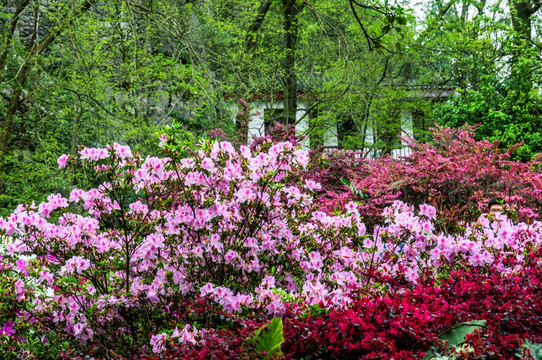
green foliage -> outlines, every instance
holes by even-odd
[[[163,144],[163,148],[169,152],[177,157],[185,157],[190,154],[190,149],[194,148],[196,144],[196,139],[193,133],[184,129],[183,130],[183,126],[175,121],[171,125],[163,127],[163,130],[155,133],[155,137],[159,138],[163,136],[167,136],[167,143]]]
[[[442,125],[457,127],[467,124],[480,124],[476,132],[477,139],[500,140],[503,150],[519,143],[524,143],[513,156],[517,159],[528,161],[542,150],[542,135],[540,131],[542,123],[542,98],[539,92],[539,86],[542,72],[537,59],[539,51],[530,41],[525,41],[526,36],[520,33],[524,30],[529,34],[535,30],[534,23],[532,28],[519,30],[517,21],[510,21],[511,17],[506,15],[506,8],[502,9],[488,5],[484,6],[476,5],[478,14],[471,18],[449,14],[439,22],[443,26],[453,26],[448,33],[440,35],[434,39],[440,42],[444,39],[450,42],[445,45],[451,52],[446,57],[447,61],[455,59],[455,65],[449,63],[446,67],[455,86],[455,95],[435,109],[434,114],[435,120]],[[540,5],[530,1],[522,1],[530,9],[536,11]],[[510,1],[509,6],[513,7],[518,2]],[[464,9],[468,9],[468,2],[464,2]]]
[[[113,142],[126,144],[145,154],[157,154],[151,135],[174,123],[185,133],[182,143],[188,146],[217,127],[231,135],[235,133],[234,116],[238,109],[235,101],[241,97],[275,109],[284,94],[284,10],[291,5],[299,7],[294,67],[298,88],[298,104],[308,111],[310,125],[304,132],[310,136],[311,148],[326,144],[348,149],[367,149],[371,157],[389,153],[404,146],[397,137],[411,132],[417,140],[430,141],[428,128],[436,122],[451,126],[482,123],[477,132],[478,139],[500,140],[504,149],[522,141],[514,156],[526,161],[542,150],[542,101],[538,88],[542,78],[536,46],[525,40],[523,34],[503,8],[484,2],[465,0],[454,2],[425,2],[422,20],[403,1],[335,2],[326,0],[310,3],[299,1],[271,1],[267,10],[261,1],[237,1],[179,2],[165,1],[97,2],[92,9],[75,17],[66,12],[83,1],[59,1],[49,8],[25,9],[25,16],[34,11],[62,33],[40,54],[31,53],[28,41],[15,36],[7,45],[8,55],[0,80],[0,96],[7,101],[15,90],[15,80],[26,58],[33,65],[23,90],[10,135],[10,146],[0,173],[0,207],[7,213],[19,202],[39,201],[48,190],[69,191],[70,182],[50,176],[55,164],[41,155],[48,153],[55,159],[62,153],[75,152],[78,145],[97,146]],[[21,153],[32,159],[33,167],[17,163]],[[532,30],[534,44],[540,31],[539,21],[533,19]],[[8,102],[0,100],[0,120],[5,117]],[[13,17],[2,10],[3,30]],[[78,186],[79,177],[75,175],[70,185]],[[5,31],[0,31],[2,44],[7,40]],[[40,182],[48,178],[53,182],[46,187]]]
[[[306,309],[307,310],[299,315],[303,319],[307,318],[310,314],[313,318],[322,317],[328,315],[331,311],[327,309],[319,306],[318,304],[314,304]]]
[[[273,318],[269,324],[263,325],[260,329],[256,330],[254,335],[246,340],[255,345],[255,350],[264,355],[266,359],[272,358],[274,355],[282,356],[281,345],[284,342],[282,318]]]
[[[353,183],[349,180],[345,178],[341,178],[340,180],[342,184],[348,187],[351,192],[359,198],[359,200],[367,200],[369,197],[369,195],[365,193],[361,190],[357,189]]]
[[[523,354],[524,354],[525,350],[527,350],[534,360],[541,360],[542,358],[542,344],[534,343],[530,342],[527,338],[524,343],[521,348],[520,348],[516,354],[517,358],[522,358]]]
[[[474,321],[459,323],[447,329],[442,333],[440,334],[439,339],[447,342],[447,347],[457,348],[465,343],[465,336],[472,333],[472,332],[485,326],[486,322],[485,320],[474,320]],[[441,356],[435,351],[429,350],[424,358],[425,359],[432,359],[436,358],[447,359],[452,359],[452,357],[445,356]]]
[[[537,93],[532,93],[519,101],[513,93],[512,84],[499,85],[495,83],[499,80],[489,75],[484,78],[478,90],[468,90],[460,91],[456,97],[435,109],[435,116],[437,121],[448,126],[457,127],[467,124],[480,124],[476,132],[478,139],[486,139],[490,141],[499,140],[503,148],[509,148],[519,143],[524,143],[516,150],[515,157],[522,160],[529,160],[542,150],[542,134],[541,130],[542,118],[542,99]]]
[[[0,216],[7,216],[17,204],[33,201],[37,203],[45,200],[48,194],[62,192],[67,186],[69,180],[58,171],[58,166],[55,160],[62,151],[57,143],[52,142],[43,142],[33,151],[23,149],[12,152],[4,158],[4,162],[0,166],[4,171],[0,171]]]

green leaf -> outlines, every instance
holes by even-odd
[[[296,2],[298,6],[302,6],[304,2],[304,0],[296,0]]]
[[[465,340],[465,336],[471,333],[475,330],[485,326],[486,322],[485,320],[474,320],[474,321],[459,323],[454,325],[443,332],[438,338],[444,341],[448,341],[448,347],[457,347],[463,344]],[[432,350],[428,350],[424,358],[425,360],[435,358],[435,355]],[[446,359],[449,357],[440,357],[439,358]]]
[[[270,324],[264,325],[256,335],[256,350],[260,352],[266,352],[266,357],[269,358],[275,353],[282,354],[280,346],[284,342],[282,318],[273,318]]]
[[[447,340],[449,346],[453,346],[453,347],[461,345],[464,341],[465,336],[471,333],[475,330],[485,326],[486,322],[485,320],[475,320],[475,321],[460,323],[453,326],[448,329],[442,334],[438,337],[442,340]]]
[[[287,4],[288,5],[284,5],[280,7],[279,12],[280,13],[282,14],[283,13],[288,9],[289,5]]]
[[[520,348],[516,354],[517,357],[520,358],[523,356],[523,350],[521,349],[525,348],[528,349],[530,353],[534,360],[542,360],[542,344],[535,343],[531,343],[527,338],[524,343],[521,348]]]
[[[350,186],[351,182],[348,179],[344,178],[340,178],[341,183],[347,186]]]

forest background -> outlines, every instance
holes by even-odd
[[[18,203],[44,200],[48,193],[65,192],[83,180],[76,172],[66,176],[58,172],[56,160],[63,153],[75,155],[80,144],[99,147],[114,141],[127,144],[145,154],[158,153],[157,138],[165,126],[175,125],[189,147],[218,127],[231,137],[246,135],[233,120],[243,108],[238,108],[236,100],[269,98],[284,101],[283,122],[296,122],[295,110],[301,98],[308,106],[310,147],[318,147],[330,127],[337,127],[339,147],[346,149],[366,149],[383,156],[399,146],[398,136],[403,135],[402,112],[412,114],[414,138],[429,142],[429,129],[434,123],[450,126],[478,124],[476,139],[498,140],[504,149],[521,142],[513,157],[526,162],[542,151],[542,98],[540,92],[542,33],[540,14],[541,0],[436,0],[432,1],[342,0],[266,0],[262,1],[188,0],[0,0],[0,217],[9,214]],[[365,136],[370,128],[375,134],[370,144]]]

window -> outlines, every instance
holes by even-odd
[[[412,119],[413,135],[415,139],[421,142],[427,142],[430,138],[430,133],[428,129],[429,125],[429,121],[425,114],[422,110],[414,110],[412,113]]]
[[[274,125],[277,122],[284,124],[286,123],[284,116],[284,109],[280,108],[267,108],[265,109],[264,110],[264,124],[266,133],[267,133],[267,129]]]

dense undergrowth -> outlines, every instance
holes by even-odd
[[[0,231],[6,243],[0,263],[0,349],[7,358],[140,358],[249,359],[258,358],[317,359],[419,359],[430,353],[471,359],[499,359],[530,356],[523,344],[542,344],[542,306],[540,252],[542,225],[538,220],[542,190],[538,161],[520,163],[509,160],[509,153],[500,153],[494,144],[474,141],[470,129],[436,129],[434,144],[411,144],[415,152],[404,161],[355,159],[347,153],[310,153],[297,147],[295,134],[284,132],[290,141],[280,143],[264,137],[250,146],[235,147],[229,142],[206,142],[189,156],[181,158],[174,131],[161,136],[165,157],[144,157],[121,145],[82,149],[77,157],[63,156],[58,160],[60,168],[78,166],[99,186],[92,189],[73,189],[67,198],[53,193],[45,203],[21,205],[8,217],[0,220]],[[456,325],[476,321],[485,321],[466,335],[464,347],[447,346],[442,337]],[[478,216],[487,197],[503,196],[508,204],[504,214]]]

